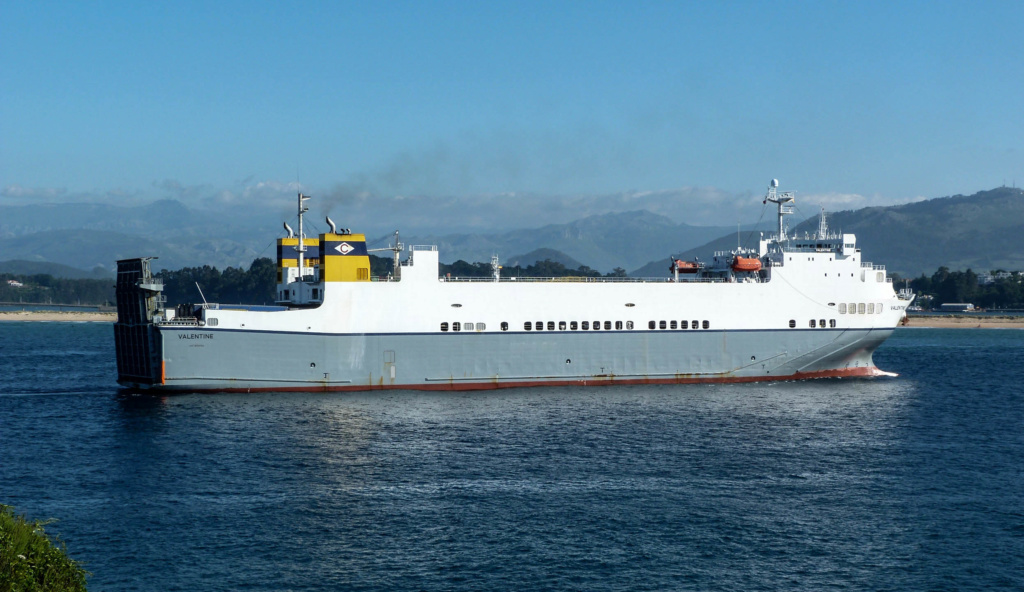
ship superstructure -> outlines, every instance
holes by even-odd
[[[829,232],[823,216],[817,233],[789,237],[783,221],[792,211],[793,193],[779,193],[773,179],[764,201],[777,205],[780,228],[774,236],[760,238],[757,250],[720,251],[708,262],[674,261],[666,278],[502,278],[496,257],[491,278],[440,278],[437,247],[400,245],[396,232],[394,275],[384,278],[372,278],[365,236],[335,227],[315,238],[302,236],[305,195],[298,194],[299,229],[278,240],[278,278],[276,307],[205,304],[165,309],[147,258],[119,261],[117,342],[119,383],[127,387],[184,391],[439,389],[464,390],[543,385],[721,382],[884,375],[872,362],[872,353],[901,321],[913,295],[895,291],[884,267],[862,261],[855,235]]]

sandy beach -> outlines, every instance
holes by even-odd
[[[7,321],[36,321],[59,322],[115,322],[117,317],[115,312],[90,312],[68,311],[0,311],[0,322]]]
[[[971,315],[917,316],[911,315],[905,327],[912,328],[1011,328],[1024,329],[1024,316],[975,316]]]

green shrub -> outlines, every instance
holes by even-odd
[[[15,515],[11,507],[0,504],[0,592],[57,591],[86,591],[86,572],[80,564],[67,556],[64,544],[58,539],[47,536],[43,528],[49,522],[27,521],[23,515]]]

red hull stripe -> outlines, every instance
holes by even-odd
[[[883,371],[874,366],[797,373],[783,376],[709,377],[689,377],[684,375],[670,378],[601,378],[565,380],[548,380],[501,382],[496,380],[475,382],[460,381],[440,382],[426,384],[366,385],[337,385],[285,387],[190,389],[185,386],[173,389],[178,392],[204,393],[290,392],[334,392],[392,390],[454,391],[489,390],[509,388],[547,386],[601,386],[655,384],[693,384],[770,382],[828,378],[893,377],[897,374]]]

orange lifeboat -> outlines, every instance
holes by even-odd
[[[674,265],[670,267],[670,271],[682,273],[697,273],[699,270],[699,263],[680,260],[674,260]]]
[[[761,263],[759,259],[751,257],[752,258],[741,257],[737,255],[734,259],[731,266],[734,272],[758,272],[761,268]]]

